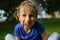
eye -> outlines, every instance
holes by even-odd
[[[25,17],[27,15],[21,15]]]
[[[30,15],[30,17],[34,17],[34,15]]]

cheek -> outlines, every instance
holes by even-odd
[[[31,25],[33,25],[35,23],[36,19],[37,18],[32,18],[31,21]]]
[[[36,18],[31,18],[31,21],[34,22],[36,21]]]
[[[19,20],[23,25],[24,19],[23,17],[19,17]]]

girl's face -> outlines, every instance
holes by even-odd
[[[34,24],[36,20],[36,13],[35,13],[33,8],[31,7],[27,8],[29,7],[22,7],[20,10],[20,12],[19,17],[18,17],[20,22],[23,26],[24,27],[28,27],[28,28],[32,27],[33,23]]]

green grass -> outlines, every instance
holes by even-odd
[[[43,19],[39,21],[42,21],[43,25],[44,24],[47,34],[50,35],[54,32],[58,32],[60,35],[60,19],[59,18],[57,19]]]
[[[4,40],[6,35],[6,34],[10,33],[10,34],[14,35],[14,31],[13,33],[14,29],[15,23],[14,21],[7,21],[9,22],[0,23],[0,40]]]
[[[4,40],[5,35],[9,33],[13,34],[13,30],[12,26],[10,26],[6,27],[8,26],[1,27],[0,25],[0,40]]]
[[[54,32],[58,32],[60,35],[60,19],[59,18],[57,19],[43,19],[39,20],[42,21],[42,22],[45,27],[47,34],[50,35]],[[14,27],[16,23],[15,21],[10,21],[8,22],[0,23],[0,40],[4,40],[4,39],[6,35],[6,34],[10,33],[10,34],[14,35],[14,31],[13,33],[14,29]]]

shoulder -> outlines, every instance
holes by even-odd
[[[22,26],[19,22],[15,27],[14,30],[14,34],[18,37],[20,37],[20,31],[22,30],[20,30]]]
[[[35,22],[35,28],[36,26],[37,30],[39,30],[40,33],[43,33],[45,31],[44,24],[43,26],[42,22],[38,21]]]
[[[41,21],[37,21],[36,20],[35,25],[42,27],[44,27],[44,26]]]
[[[23,26],[19,23],[15,25],[15,29],[21,28]]]

